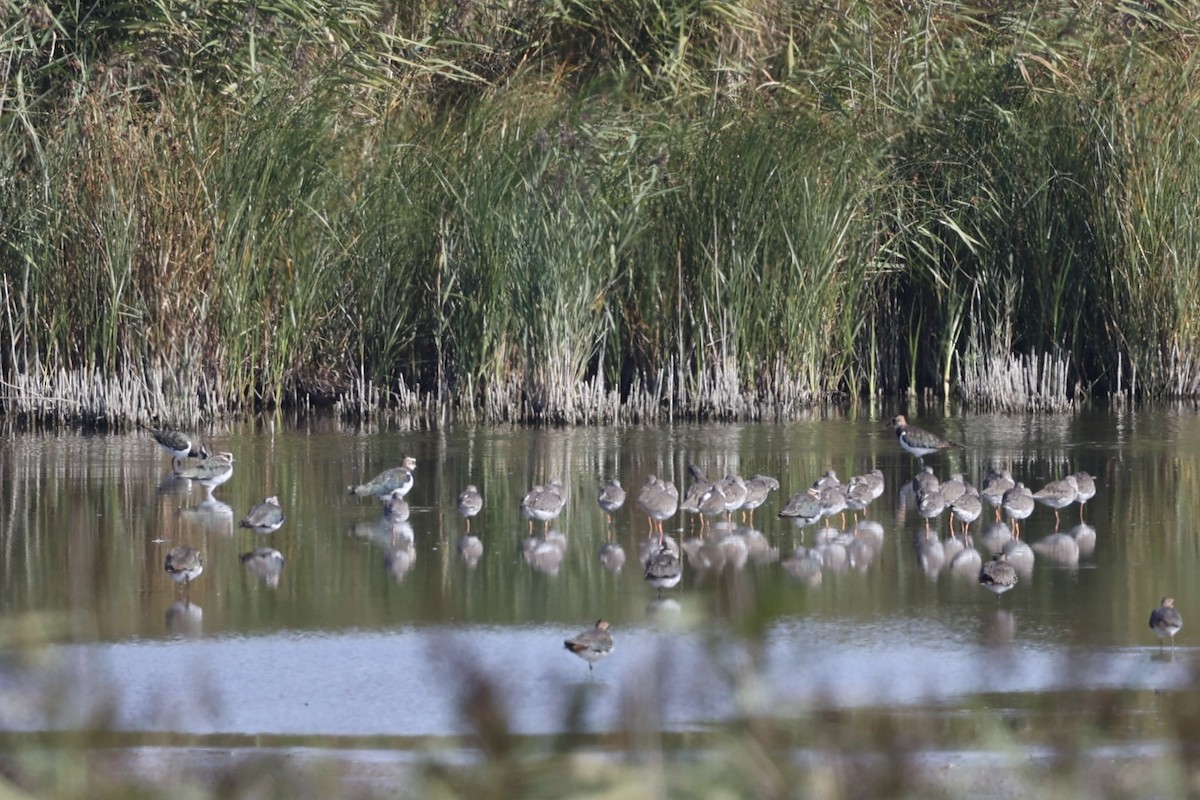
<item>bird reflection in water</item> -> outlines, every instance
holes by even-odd
[[[798,546],[792,553],[781,559],[780,564],[792,579],[807,586],[814,587],[821,585],[823,577],[823,563],[820,555],[812,552],[804,546]]]
[[[967,580],[976,581],[982,566],[982,556],[978,550],[974,548],[968,538],[966,542],[950,561],[950,568],[953,573]]]
[[[246,567],[247,571],[259,578],[270,588],[277,588],[285,562],[285,558],[278,550],[268,547],[261,547],[240,556],[241,563]]]
[[[993,646],[1008,645],[1014,640],[1016,631],[1016,618],[1011,610],[1004,608],[993,608],[982,616],[980,631],[981,639],[985,645]]]
[[[601,564],[605,569],[614,574],[619,574],[624,566],[626,559],[626,555],[624,550],[619,543],[611,541],[603,543],[599,551],[599,559]]]
[[[472,568],[476,566],[483,555],[484,551],[484,545],[479,537],[471,534],[464,534],[459,539],[457,545],[457,551],[460,557],[467,566]]]
[[[547,531],[544,537],[533,535],[526,538],[522,545],[522,555],[527,564],[535,570],[541,573],[552,576],[558,574],[567,546],[567,538],[557,530]]]
[[[945,551],[943,542],[936,535],[925,536],[923,532],[914,537],[913,544],[918,566],[929,580],[936,580],[938,574],[945,564]]]
[[[209,494],[200,502],[194,506],[179,509],[180,516],[197,524],[207,533],[228,537],[233,535],[234,527],[233,521],[234,513],[232,507]]]
[[[174,602],[167,610],[165,614],[166,631],[171,634],[182,636],[195,637],[201,635],[202,629],[203,609],[198,605],[185,599]]]
[[[1072,567],[1078,566],[1079,556],[1079,545],[1071,535],[1064,533],[1053,533],[1034,543],[1031,547],[1037,555],[1061,566]]]
[[[1087,559],[1093,556],[1096,548],[1097,534],[1096,530],[1093,526],[1083,523],[1073,527],[1068,533],[1074,538],[1078,547],[1080,558]]]
[[[403,541],[397,546],[389,549],[385,556],[385,565],[392,579],[398,583],[402,582],[414,564],[416,559],[415,549],[410,541]]]
[[[172,478],[187,483],[196,482],[202,487],[204,495],[199,504],[178,510],[181,516],[197,523],[208,533],[230,537],[233,532],[233,509],[226,503],[214,497],[213,490],[229,480],[233,473],[234,458],[232,452],[222,451],[209,456],[199,458],[187,457],[175,464]]]

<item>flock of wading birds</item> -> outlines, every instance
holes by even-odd
[[[1097,493],[1093,477],[1083,471],[1049,482],[1036,492],[1014,479],[1008,470],[991,470],[978,489],[957,473],[942,483],[926,465],[902,491],[909,493],[926,524],[926,539],[930,532],[930,520],[949,512],[951,539],[956,537],[954,521],[961,523],[964,544],[971,524],[982,515],[984,502],[994,508],[997,521],[1003,513],[1012,525],[1014,547],[1000,549],[979,567],[978,584],[999,595],[1015,587],[1019,574],[1009,559],[1010,553],[1029,551],[1020,541],[1020,522],[1030,516],[1039,503],[1054,509],[1057,532],[1061,509],[1078,502],[1081,523],[1085,504]],[[646,581],[659,591],[677,586],[683,576],[679,545],[665,535],[663,522],[681,511],[699,515],[702,535],[709,517],[725,517],[731,530],[733,512],[752,515],[780,485],[776,479],[758,474],[748,479],[733,474],[711,482],[698,467],[689,466],[693,482],[682,496],[672,483],[650,475],[637,493],[636,504],[647,516],[651,533],[640,555]],[[878,469],[841,483],[832,469],[805,491],[794,494],[778,515],[801,527],[840,515],[862,511],[884,492],[884,476]],[[175,475],[196,480],[210,490],[231,477],[233,458],[229,452],[210,453],[180,432],[152,431],[155,440],[172,455]],[[350,495],[381,497],[385,520],[399,526],[408,521],[409,509],[405,497],[414,485],[415,458],[405,457],[401,466],[386,470],[364,484],[348,487]],[[548,542],[549,527],[566,505],[566,488],[559,480],[536,486],[520,501],[523,518],[544,523],[542,541],[530,536],[526,548],[549,547],[561,555],[563,543]],[[918,458],[940,451],[964,446],[912,425],[901,415],[890,420],[901,448]],[[592,665],[614,650],[609,622],[601,618],[593,627],[563,642],[566,648]],[[482,553],[482,543],[470,534],[470,520],[483,508],[483,498],[475,485],[469,485],[457,496],[457,511],[466,521],[467,533],[458,545],[465,559],[474,564]],[[203,553],[189,546],[177,546],[167,553],[164,570],[184,589],[203,572]],[[282,527],[285,517],[276,496],[254,506],[238,525],[265,534]],[[240,556],[245,566],[274,584],[284,563],[283,555],[273,548],[261,547]],[[1169,596],[1150,615],[1149,626],[1160,639],[1173,639],[1182,626],[1182,617]],[[596,502],[609,518],[625,504],[626,492],[615,479],[602,485]],[[601,549],[601,560],[618,570],[625,560],[620,546],[608,541]]]

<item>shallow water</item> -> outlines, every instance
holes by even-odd
[[[201,486],[170,481],[170,457],[148,436],[17,435],[2,443],[2,601],[7,626],[53,645],[0,667],[0,707],[5,730],[33,730],[98,725],[129,731],[316,736],[443,736],[463,730],[462,702],[476,674],[497,680],[517,731],[610,730],[628,723],[631,697],[654,729],[684,732],[749,711],[786,714],[816,707],[937,707],[990,698],[1081,690],[1161,690],[1188,687],[1195,662],[1186,623],[1173,650],[1160,648],[1146,621],[1162,594],[1174,594],[1186,620],[1193,618],[1200,422],[1190,409],[1090,411],[1069,417],[973,416],[914,420],[970,447],[925,459],[942,479],[959,470],[978,483],[990,464],[1001,464],[1034,488],[1069,471],[1089,470],[1099,485],[1082,527],[1076,505],[1062,511],[1062,528],[1085,546],[1068,564],[1040,554],[1012,591],[998,598],[978,587],[973,568],[954,570],[943,515],[926,538],[924,521],[902,502],[900,488],[919,467],[896,443],[885,413],[858,419],[834,413],[798,423],[550,430],[488,429],[406,434],[345,427],[326,419],[301,429],[243,426],[205,432],[208,449],[235,452],[234,476],[207,497]],[[684,581],[661,596],[643,581],[636,553],[649,525],[632,498],[649,473],[686,485],[691,462],[715,477],[729,472],[773,474],[783,485],[754,516],[768,551],[706,571],[685,557]],[[789,497],[832,467],[842,478],[878,466],[888,482],[839,568],[836,547],[816,581],[795,579],[776,558],[835,535],[812,527],[797,529],[775,515]],[[405,454],[417,458],[408,570],[397,575],[394,540],[376,499],[348,496],[346,488],[398,463]],[[547,574],[521,556],[529,528],[518,507],[529,486],[558,476],[571,495],[553,528],[567,538],[561,562]],[[471,524],[485,551],[473,567],[460,558],[454,497],[468,482],[480,486],[486,505]],[[609,618],[617,648],[593,670],[562,648],[562,639]],[[162,570],[166,551],[181,543],[203,549],[206,569],[184,595]],[[238,555],[265,543],[282,552],[287,562],[274,588],[243,568]],[[237,520],[267,495],[277,495],[288,519],[267,536],[237,527]],[[632,496],[609,527],[595,500],[600,479],[617,475]],[[1023,539],[1035,544],[1054,533],[1054,513],[1041,505],[1024,526]],[[625,548],[626,566],[615,574],[602,567],[597,551],[609,539]],[[676,515],[666,525],[674,538],[696,537],[698,519]],[[989,539],[977,521],[972,544],[987,557]],[[573,716],[580,695],[586,713]]]

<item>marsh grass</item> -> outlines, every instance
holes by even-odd
[[[1092,395],[1193,396],[1200,392],[1196,200],[1194,15],[1185,4],[1109,8],[1031,1],[991,11],[938,2],[899,7],[851,3],[828,12],[795,6],[562,3],[440,9],[313,3],[249,10],[219,4],[182,17],[160,3],[83,15],[74,6],[6,8],[0,44],[11,91],[0,110],[0,270],[5,299],[2,358],[6,411],[67,421],[124,421],[319,406],[435,427],[453,420],[573,423],[788,417],[807,404],[918,393],[993,407],[1065,408]],[[89,396],[96,374],[124,399]]]
[[[703,405],[698,411],[718,414],[751,383],[769,398],[774,388],[804,403],[845,391],[855,340],[867,318],[855,314],[867,293],[872,230],[861,225],[861,211],[874,184],[868,167],[859,172],[847,168],[861,162],[851,141],[833,142],[812,121],[779,119],[769,116],[745,124],[731,123],[705,138],[702,148],[686,161],[682,174],[674,177],[682,189],[672,197],[671,217],[677,221],[680,269],[691,278],[681,283],[679,352],[695,365],[696,396]]]

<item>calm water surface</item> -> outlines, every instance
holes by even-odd
[[[925,459],[943,479],[958,470],[978,484],[991,464],[1004,465],[1031,487],[1080,469],[1096,475],[1099,489],[1081,525],[1076,505],[1062,511],[1062,531],[1075,539],[1079,553],[1039,553],[1014,590],[998,598],[977,586],[977,566],[961,567],[941,516],[932,538],[900,492],[919,464],[897,446],[885,413],[870,417],[824,416],[790,424],[543,430],[484,429],[421,433],[364,430],[322,420],[304,428],[235,426],[203,432],[208,448],[236,453],[234,476],[208,496],[202,487],[170,480],[171,458],[148,436],[17,435],[2,442],[0,594],[8,637],[49,638],[51,646],[0,665],[0,725],[13,731],[103,724],[130,731],[317,736],[441,736],[461,730],[461,701],[474,675],[487,675],[504,688],[515,729],[540,734],[566,730],[578,689],[588,696],[582,726],[598,731],[619,727],[635,706],[651,728],[686,731],[751,710],[791,714],[818,706],[952,707],[978,698],[1093,689],[1156,690],[1189,686],[1195,652],[1187,623],[1173,652],[1161,650],[1146,621],[1162,594],[1173,594],[1187,621],[1200,619],[1195,595],[1200,419],[1191,409],[1128,412],[1090,411],[1074,416],[971,416],[912,420],[969,445],[967,450]],[[649,526],[633,500],[645,476],[655,473],[685,487],[692,462],[716,478],[728,472],[775,475],[782,486],[755,515],[750,551],[735,548],[718,570],[686,557],[683,582],[660,595],[644,582],[637,554]],[[887,487],[858,535],[829,550],[820,576],[794,577],[781,563],[794,549],[834,538],[834,532],[796,528],[775,516],[788,498],[831,468],[844,478],[875,467],[885,472]],[[349,496],[346,490],[407,456],[418,461],[410,522],[415,544],[401,557],[377,499]],[[558,477],[569,489],[568,505],[553,526],[568,542],[557,565],[526,559],[521,549],[530,529],[518,506],[531,485]],[[617,649],[593,671],[562,648],[562,640],[601,618],[610,619]],[[455,495],[470,482],[481,488],[486,504],[471,526],[485,550],[473,566],[460,557]],[[207,566],[185,599],[162,569],[167,550],[182,543],[203,549]],[[277,495],[288,518],[279,531],[264,536],[238,527],[238,519],[268,495]],[[287,558],[276,587],[245,569],[238,556],[268,543]],[[595,501],[600,479],[619,477],[631,496],[609,527]],[[1023,538],[1034,546],[1054,533],[1054,512],[1040,505],[1024,527]],[[607,540],[622,545],[627,561],[619,573],[604,568],[597,554]],[[686,541],[699,535],[697,518],[676,516],[667,522],[669,535]],[[986,557],[999,543],[977,521],[972,545]]]

